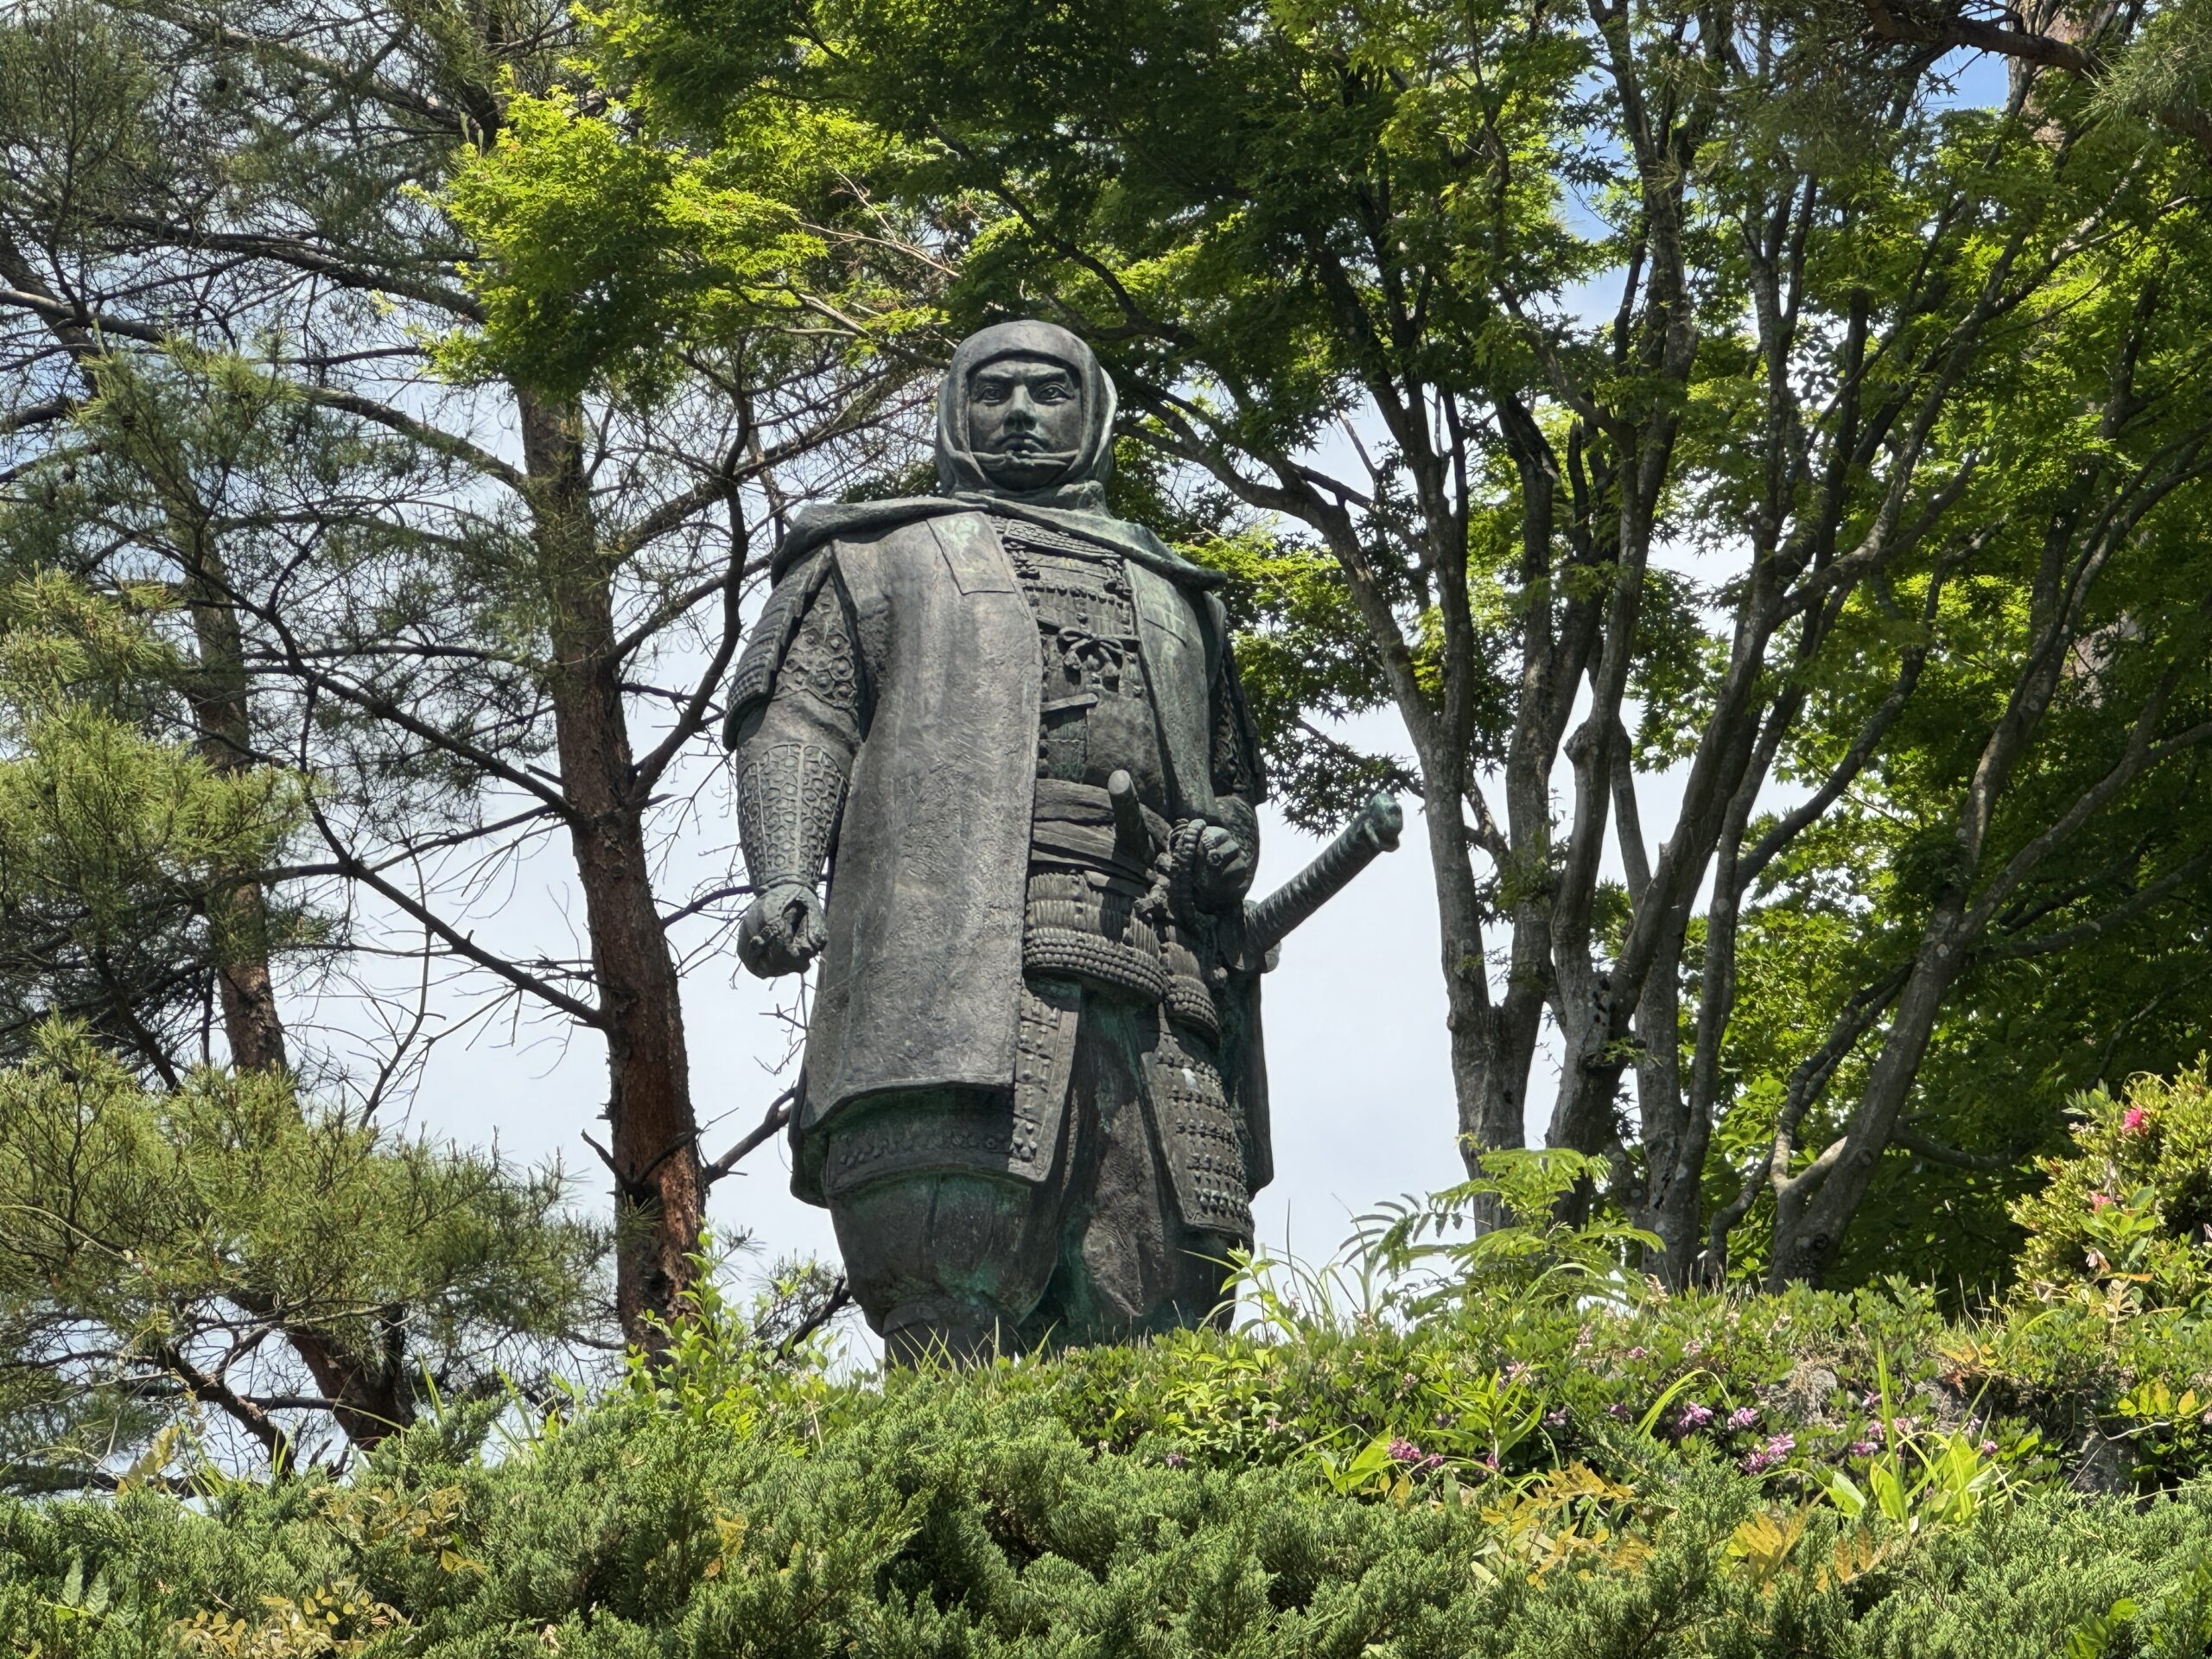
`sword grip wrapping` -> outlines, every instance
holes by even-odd
[[[1403,811],[1395,799],[1387,793],[1377,793],[1312,862],[1267,898],[1245,906],[1241,950],[1236,953],[1249,968],[1257,969],[1272,949],[1343,888],[1380,854],[1397,849],[1403,824]]]

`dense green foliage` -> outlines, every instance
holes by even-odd
[[[184,673],[158,629],[165,598],[149,584],[104,600],[49,566],[0,584],[0,1054],[28,1053],[39,1025],[53,1015],[84,1021],[138,1068],[175,1080],[178,1056],[194,1051],[219,965],[240,950],[219,899],[230,886],[280,858],[302,814],[300,779],[281,767],[219,767],[203,752],[163,737],[161,716],[174,713]],[[262,949],[298,948],[319,934],[313,917],[293,906],[264,928]],[[22,513],[0,512],[0,543],[35,541]]]
[[[226,901],[296,842],[308,794],[297,772],[167,736],[180,706],[204,685],[163,632],[167,597],[151,583],[104,599],[52,569],[0,588],[0,1046],[12,1063],[0,1070],[0,1485],[29,1491],[97,1487],[142,1457],[156,1474],[193,1445],[236,1467],[299,1465],[411,1421],[421,1397],[537,1385],[577,1360],[576,1338],[603,1339],[605,1233],[572,1215],[563,1175],[394,1131],[377,1121],[381,1084],[342,1107],[320,1099],[290,1071],[198,1066],[223,969],[308,943],[325,931],[303,908],[241,910]],[[0,516],[0,532],[24,533],[27,514]]]
[[[655,1371],[575,1415],[547,1414],[480,1455],[487,1410],[454,1409],[384,1445],[350,1481],[205,1482],[200,1505],[138,1490],[112,1501],[0,1508],[0,1642],[58,1659],[148,1654],[313,1659],[329,1655],[1123,1655],[1905,1656],[2198,1655],[2212,1629],[2212,1498],[2189,1486],[2148,1503],[2067,1493],[2031,1439],[2003,1427],[1999,1452],[1937,1450],[1938,1416],[1964,1426],[1962,1400],[1935,1370],[1960,1336],[1919,1304],[1875,1294],[1649,1302],[1591,1316],[1524,1283],[1406,1335],[1354,1321],[1274,1341],[1210,1334],[955,1376],[906,1373],[855,1385],[779,1363],[709,1296]],[[1888,1381],[1897,1408],[1863,1401]]]
[[[1008,0],[25,0],[0,34],[0,1459],[16,1485],[164,1484],[266,1465],[270,1489],[220,1489],[227,1535],[136,1493],[118,1510],[17,1512],[48,1564],[6,1613],[47,1649],[201,1621],[191,1645],[285,1652],[334,1627],[404,1646],[717,1643],[781,1596],[864,1646],[1131,1644],[1160,1606],[1193,1647],[1428,1645],[1526,1615],[1533,1652],[1573,1648],[1584,1596],[1617,1635],[1664,1580],[1644,1642],[1878,1651],[1923,1627],[2188,1644],[2187,1509],[2072,1508],[2062,1488],[2177,1490],[2205,1474],[2212,1109],[2194,1055],[2212,1007],[2201,919],[2212,892],[2200,758],[2212,734],[2206,153],[2204,0],[2163,0],[2046,40],[2003,107],[1960,108],[1934,65],[1955,19],[1827,5],[1142,0],[1087,10]],[[746,894],[713,809],[717,704],[777,534],[807,499],[926,487],[925,387],[954,334],[1012,312],[1058,316],[1096,342],[1126,398],[1116,505],[1221,568],[1282,804],[1314,829],[1382,784],[1421,793],[1429,827],[1465,1186],[1394,1213],[1336,1270],[1254,1275],[1257,1331],[871,1392],[763,1364],[704,1307],[671,1336],[711,1183],[777,1128],[782,1101],[721,1160],[700,1146],[683,1018]],[[617,1228],[575,1224],[558,1178],[382,1130],[446,969],[605,1039]],[[671,1369],[492,1467],[462,1455],[486,1396],[538,1399],[594,1317],[609,1237],[626,1334],[677,1348]],[[478,900],[548,837],[575,858],[583,937],[494,947]],[[307,1033],[379,952],[422,968],[420,1002],[352,1076]],[[231,1537],[245,1578],[179,1567],[156,1609],[85,1537],[161,1516],[175,1539]],[[667,1467],[694,1468],[729,1516],[711,1550],[654,1513]],[[1566,1041],[1545,1161],[1483,1162],[1523,1136],[1546,1026]],[[355,1501],[409,1516],[392,1571],[327,1568],[319,1525],[374,1554]],[[351,1488],[295,1478],[430,1414]],[[1535,1537],[1592,1567],[1528,1588],[1497,1564]],[[1363,751],[1333,720],[1395,712],[1410,754]],[[2171,1567],[2068,1573],[2077,1540]]]
[[[1348,1262],[1318,1274],[1258,1264],[1247,1274],[1248,1325],[952,1373],[836,1379],[821,1337],[784,1326],[772,1295],[743,1315],[703,1281],[664,1349],[594,1402],[445,1402],[353,1471],[243,1482],[193,1459],[128,1471],[114,1500],[0,1505],[0,1643],[54,1659],[353,1659],[353,1656],[1889,1656],[1903,1659],[2201,1656],[2212,1628],[2212,1328],[2199,1309],[2154,1311],[2112,1299],[2015,1304],[1961,1324],[1915,1289],[1671,1295],[1617,1268],[1619,1237],[1550,1217],[1574,1159],[1493,1159],[1494,1175],[1390,1221]],[[1467,1241],[1452,1225],[1473,1198],[1502,1201],[1506,1225]]]
[[[2177,1063],[2211,1004],[2195,930],[2212,870],[2195,800],[2208,703],[2201,487],[2212,446],[2198,385],[2211,302],[2194,128],[2199,8],[2169,3],[2132,13],[1996,107],[1961,107],[1929,54],[1848,6],[1314,6],[1298,0],[1145,0],[1103,13],[1005,0],[825,0],[789,7],[613,0],[589,75],[634,118],[626,140],[669,177],[753,165],[762,110],[787,97],[882,133],[867,173],[895,289],[899,253],[948,334],[1002,315],[1047,314],[1087,334],[1117,377],[1134,443],[1220,512],[1200,556],[1224,564],[1279,789],[1298,822],[1319,826],[1386,779],[1427,802],[1460,1144],[1521,1145],[1547,1023],[1565,1047],[1546,1143],[1609,1157],[1615,1201],[1654,1236],[1649,1263],[1673,1285],[1724,1273],[1859,1284],[1894,1271],[1966,1286],[2000,1275],[2019,1238],[2010,1217],[2075,1090]],[[1329,721],[1382,709],[1396,714],[1405,753],[1366,753]],[[687,275],[655,289],[670,330],[710,327],[716,301],[686,298]],[[512,267],[541,257],[518,207]]]
[[[2167,0],[2050,36],[2004,109],[1959,109],[1929,67],[1954,10],[1621,3],[1318,6],[1306,0],[772,0],[29,1],[0,30],[0,1646],[39,1659],[1084,1655],[2202,1658],[2212,1643],[2212,1092],[2203,1070],[2207,633],[2207,8]],[[1127,397],[1116,504],[1221,568],[1282,801],[1310,829],[1388,782],[1428,809],[1465,1184],[1384,1210],[1333,1265],[1245,1264],[1242,1325],[972,1371],[856,1376],[832,1358],[826,1274],[798,1269],[741,1316],[692,1249],[711,1179],[686,1077],[678,925],[726,925],[743,886],[709,871],[687,902],[656,884],[699,813],[692,779],[776,530],[806,498],[925,487],[918,396],[950,334],[998,315],[1046,312],[1094,339]],[[380,1123],[413,1034],[352,1079],[287,1033],[278,1000],[319,997],[295,966],[405,944],[607,1039],[617,1231],[576,1222],[563,1181]],[[590,937],[569,957],[492,949],[474,929],[482,875],[566,831]],[[1517,1154],[1539,1033],[1567,1042],[1548,1154]],[[609,1247],[632,1362],[602,1395],[572,1380],[607,1341]],[[1412,754],[1363,753],[1330,722],[1390,709]],[[1688,782],[1673,825],[1639,820],[1638,786],[1669,768]]]

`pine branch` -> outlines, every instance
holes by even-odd
[[[809,1339],[852,1302],[848,1279],[841,1275],[835,1281],[828,1296],[778,1344],[777,1357],[780,1360],[787,1360]]]
[[[512,961],[480,946],[427,906],[346,850],[319,809],[310,808],[318,827],[334,855],[339,874],[368,887],[430,932],[455,954],[483,968],[588,1027],[601,1028],[607,1023],[601,1009],[517,967]]]
[[[365,68],[355,68],[291,43],[236,29],[213,18],[150,0],[116,0],[119,9],[177,28],[207,42],[251,54],[264,54],[334,86],[371,99],[386,107],[412,113],[463,139],[474,137],[470,118],[432,96],[410,88]]]
[[[200,1370],[178,1349],[169,1344],[158,1344],[151,1351],[163,1369],[177,1379],[196,1400],[215,1406],[263,1445],[270,1459],[272,1472],[280,1476],[293,1465],[293,1450],[290,1438],[265,1410],[217,1378]]]
[[[210,232],[186,223],[142,215],[110,213],[97,221],[105,227],[148,237],[171,246],[268,260],[353,291],[382,294],[415,301],[476,323],[484,321],[480,304],[461,289],[418,280],[393,270],[358,264],[294,238],[263,233]]]
[[[1870,32],[1878,38],[1930,47],[1939,53],[1964,48],[2056,70],[2079,79],[2095,83],[2110,73],[2111,61],[2100,52],[2025,27],[2018,13],[2006,8],[2004,25],[1954,13],[1930,18],[1907,6],[1893,7],[1882,0],[1866,0]],[[2197,110],[2164,108],[2155,117],[2171,131],[2193,140],[2212,157],[2212,116]]]

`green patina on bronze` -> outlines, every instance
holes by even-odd
[[[1382,798],[1312,868],[1263,905],[1247,905],[1265,781],[1211,573],[1103,507],[1116,408],[1112,384],[1086,345],[1054,325],[1014,321],[972,335],[957,352],[938,397],[938,494],[803,512],[776,556],[773,588],[733,679],[727,737],[734,752],[741,844],[757,895],[741,927],[740,957],[763,976],[821,964],[792,1136],[796,1192],[830,1208],[855,1298],[895,1358],[1123,1338],[1214,1316],[1228,1252],[1251,1241],[1250,1196],[1272,1176],[1257,982],[1275,941],[1396,837],[1396,807]]]

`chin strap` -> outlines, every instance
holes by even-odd
[[[761,750],[746,764],[737,781],[737,802],[741,847],[750,880],[762,893],[779,885],[812,886],[821,878],[843,799],[849,760],[830,747],[785,741]]]
[[[1103,506],[1104,489],[1101,483],[1084,481],[1050,485],[1027,491],[999,488],[995,485],[988,490],[956,492],[953,499],[974,501],[987,507],[993,502],[1004,502],[1072,512],[1096,512]]]

